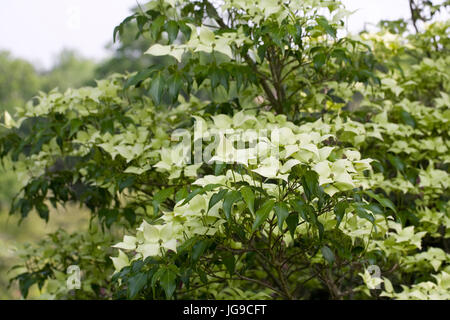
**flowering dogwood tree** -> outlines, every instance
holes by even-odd
[[[127,23],[137,22],[140,37],[148,39],[147,55],[165,58],[163,63],[150,65],[137,73],[113,76],[97,82],[97,86],[38,95],[12,117],[7,114],[0,132],[0,151],[5,163],[19,173],[24,186],[11,207],[25,219],[33,209],[45,220],[50,219],[48,206],[75,202],[91,210],[91,228],[72,236],[79,240],[70,242],[66,233],[56,233],[33,251],[44,258],[29,265],[28,271],[16,277],[25,296],[32,284],[38,284],[51,299],[70,296],[61,284],[66,265],[78,261],[86,279],[76,298],[183,299],[269,299],[354,298],[450,299],[449,238],[449,140],[450,104],[448,22],[432,22],[422,33],[410,34],[389,23],[377,33],[363,33],[358,36],[340,36],[348,11],[337,1],[313,0],[225,0],[221,2],[172,0],[149,1],[113,31],[118,40]],[[79,241],[97,245],[79,250]]]

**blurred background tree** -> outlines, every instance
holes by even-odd
[[[64,91],[68,88],[76,88],[95,84],[95,79],[102,79],[114,73],[130,73],[144,69],[152,64],[154,60],[162,61],[166,58],[157,58],[142,54],[150,47],[150,42],[143,38],[136,39],[138,28],[136,24],[130,24],[125,27],[119,44],[115,45],[112,42],[106,45],[111,54],[109,58],[99,62],[84,58],[75,50],[65,49],[56,56],[53,66],[47,70],[40,70],[30,62],[13,56],[10,52],[0,50],[0,115],[7,111],[11,114],[15,113],[15,107],[23,105],[35,96],[39,91],[48,92],[55,88]],[[32,216],[19,225],[17,218],[8,215],[11,200],[19,190],[19,183],[14,173],[0,166],[0,299],[20,299],[20,291],[16,285],[8,289],[8,281],[12,275],[9,270],[17,261],[15,250],[24,243],[29,242],[36,243],[47,234],[54,232],[61,228],[67,231],[85,229],[88,224],[88,214],[79,208],[74,207],[59,210],[47,224],[38,218],[37,214]],[[31,291],[29,298],[35,297],[39,293]]]
[[[90,85],[94,84],[94,76],[96,67],[96,63],[94,61],[84,58],[75,51],[66,49],[61,52],[57,57],[54,66],[49,71],[42,74],[42,78],[40,88],[41,91],[47,92],[55,88],[59,88],[60,91],[64,91],[68,88],[78,88],[86,85]]]
[[[48,70],[40,71],[28,61],[14,57],[11,53],[4,51],[0,52],[0,115],[6,111],[14,115],[15,107],[23,105],[41,91],[47,92],[56,87],[63,91],[70,87],[77,88],[94,83],[95,70],[97,65],[94,61],[84,58],[75,51],[71,50],[63,50],[57,57],[53,66]],[[20,188],[20,184],[16,176],[12,171],[0,166],[0,299],[15,299],[20,298],[20,293],[17,287],[8,288],[8,280],[12,274],[7,271],[17,262],[15,251],[23,242],[37,242],[50,232],[54,232],[63,227],[74,230],[87,225],[87,216],[78,208],[69,208],[65,210],[61,210],[49,224],[42,223],[37,215],[19,225],[17,217],[10,217],[8,213],[11,201]]]
[[[0,111],[7,111],[11,112],[15,107],[23,104],[35,95],[40,88],[40,77],[34,66],[30,63],[24,60],[13,57],[9,51],[0,51]]]
[[[439,4],[438,1],[424,0],[409,0],[409,5],[411,13],[411,21],[414,27],[416,32],[419,32],[419,22],[425,23],[432,20],[436,14],[442,10],[447,9],[450,5],[450,0],[441,1]]]

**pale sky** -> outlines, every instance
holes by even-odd
[[[129,15],[131,7],[136,6],[136,0],[0,0],[0,50],[10,50],[15,56],[27,59],[39,66],[46,68],[50,67],[54,58],[62,49],[67,48],[75,49],[87,58],[100,59],[105,58],[109,52],[105,49],[105,45],[112,40],[113,28]],[[349,10],[358,10],[349,20],[348,28],[350,32],[356,32],[362,29],[365,23],[375,23],[382,19],[397,19],[401,17],[409,17],[408,0],[342,0]],[[144,4],[147,0],[137,0]]]

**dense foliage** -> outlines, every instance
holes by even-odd
[[[21,174],[23,185],[10,210],[25,219],[32,210],[48,221],[49,207],[75,202],[89,209],[92,215],[90,230],[70,235],[62,231],[51,235],[36,248],[28,248],[23,254],[27,271],[16,277],[25,297],[31,285],[38,284],[49,298],[210,299],[358,299],[375,298],[414,299],[450,299],[449,244],[449,149],[450,93],[449,22],[433,22],[421,32],[410,34],[401,22],[383,22],[379,32],[343,37],[339,35],[347,13],[337,1],[225,0],[219,5],[204,1],[150,1],[115,29],[114,36],[120,38],[129,23],[136,23],[140,36],[148,41],[147,55],[162,59],[133,74],[116,74],[98,82],[96,86],[41,94],[11,117],[7,113],[0,134],[0,151],[5,163]],[[67,267],[76,264],[83,270],[82,288],[73,292],[64,286]]]

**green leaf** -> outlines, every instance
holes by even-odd
[[[217,188],[223,186],[220,184],[209,184],[204,187],[204,191],[207,192],[211,191]]]
[[[226,163],[222,162],[216,162],[215,165],[214,174],[217,176],[221,175],[221,174],[225,168],[226,167]]]
[[[124,26],[136,17],[134,13],[133,15],[129,16],[122,21],[119,25],[114,28],[113,35],[113,42],[115,43],[117,39],[117,35],[121,36],[123,32]]]
[[[35,180],[34,180],[27,186],[28,190],[28,193],[31,195],[35,195],[38,191],[39,190],[42,183],[43,182],[39,179]]]
[[[160,204],[164,202],[168,197],[172,195],[174,191],[174,187],[169,187],[171,188],[163,189],[156,193],[153,199],[154,214],[156,214],[159,212],[159,208]]]
[[[185,285],[188,290],[190,287],[190,280],[192,273],[192,269],[190,268],[188,268],[181,273],[180,278],[181,280]]]
[[[274,207],[274,209],[277,215],[278,225],[279,229],[282,230],[282,227],[284,222],[287,218],[289,215],[289,210],[288,206],[284,203],[277,203]]]
[[[166,30],[168,34],[169,43],[173,43],[176,39],[179,31],[179,27],[177,22],[173,20],[166,22]]]
[[[306,221],[317,228],[319,233],[319,237],[322,239],[324,231],[324,227],[322,223],[319,221],[316,213],[314,207],[308,204],[306,204],[300,199],[296,199],[290,202],[293,209],[300,214],[301,217]]]
[[[209,244],[209,241],[205,240],[200,240],[202,241],[199,241],[193,246],[191,255],[193,262],[198,261],[199,258],[203,255],[204,251],[208,248]]]
[[[308,200],[311,201],[315,196],[319,197],[319,186],[318,179],[319,177],[317,173],[313,171],[308,171],[306,172],[305,172],[302,178],[302,184],[304,188],[305,194]]]
[[[293,213],[295,214],[291,214],[288,218],[287,216],[286,223],[287,225],[292,237],[294,237],[294,234],[299,222],[299,216],[297,213]]]
[[[369,203],[371,204],[367,204],[367,209],[373,213],[373,214],[377,214],[382,215],[384,214],[384,210],[378,204],[374,203]]]
[[[186,23],[182,21],[178,21],[179,26],[178,24],[180,30],[186,39],[190,39],[190,38],[192,31],[192,30]]]
[[[267,200],[257,211],[256,214],[256,218],[252,227],[253,232],[257,230],[265,221],[268,217],[270,213],[274,206],[275,202],[274,200],[270,199],[271,200]]]
[[[80,119],[72,119],[70,122],[70,131],[69,136],[72,137],[79,129],[83,124],[83,121]]]
[[[389,161],[398,171],[403,172],[405,169],[405,165],[400,158],[391,154],[388,154],[387,157]]]
[[[410,113],[404,110],[402,110],[400,114],[401,116],[402,121],[407,125],[408,125],[414,128],[416,127],[416,122],[415,120]]]
[[[186,204],[196,196],[205,192],[204,188],[198,188],[196,189],[190,193],[189,194],[185,199],[181,205],[182,206],[184,206]]]
[[[336,58],[339,60],[337,61],[342,61],[349,62],[349,58],[348,58],[346,50],[342,48],[337,48],[332,51],[331,56]]]
[[[308,206],[300,199],[296,199],[290,201],[291,206],[296,212],[300,214],[300,215],[305,221],[309,222],[310,220],[309,213],[308,215],[307,210]]]
[[[139,15],[136,18],[137,25],[139,30],[140,35],[141,34],[143,33],[145,24],[149,21],[148,20],[145,16]]]
[[[247,205],[249,209],[252,214],[255,214],[254,207],[255,196],[252,189],[250,187],[246,186],[245,186],[240,190],[245,202]]]
[[[123,28],[123,24],[116,26],[113,31],[113,43],[115,43],[117,38],[117,35],[120,35],[123,31],[122,32]]]
[[[153,66],[149,68],[139,72],[135,75],[129,78],[126,82],[124,86],[124,89],[134,86],[138,87],[144,80],[148,78],[154,73],[157,68],[157,66]]]
[[[356,212],[359,217],[367,220],[373,223],[375,222],[375,220],[374,216],[370,213],[368,211],[363,205],[357,204],[354,207]]]
[[[176,102],[178,98],[179,92],[183,84],[181,76],[177,73],[176,73],[168,80],[169,84],[169,95],[171,98],[172,102]]]
[[[310,211],[310,215],[312,222],[312,223],[317,229],[319,233],[319,238],[321,239],[323,238],[324,230],[325,232],[323,224],[319,221],[315,211],[313,210]]]
[[[225,266],[230,274],[230,275],[234,274],[235,268],[235,262],[236,264],[235,258],[233,254],[229,252],[225,252],[222,257],[222,261]]]
[[[323,53],[319,53],[315,55],[313,59],[315,69],[319,69],[325,64],[327,56]]]
[[[384,208],[388,208],[392,210],[392,211],[396,213],[397,211],[395,206],[393,202],[389,199],[377,194],[370,190],[366,190],[365,193],[372,198],[379,202]]]
[[[321,249],[322,254],[325,259],[331,264],[333,264],[335,260],[335,256],[331,249],[327,246],[323,246]]]
[[[36,205],[36,208],[38,212],[39,216],[47,222],[48,222],[49,218],[49,209],[47,205],[41,202]]]
[[[239,191],[237,191],[233,190],[225,195],[223,204],[223,208],[225,215],[227,219],[230,219],[231,215],[231,211],[233,204],[237,201],[241,199],[241,195]]]
[[[395,206],[393,202],[387,198],[381,198],[379,201],[379,202],[383,207],[388,208],[389,208],[396,213],[397,211]]]
[[[327,34],[328,34],[334,38],[336,38],[336,31],[333,27],[329,25],[328,20],[324,17],[321,16],[316,19],[316,20],[319,26],[323,28]]]
[[[197,270],[198,275],[200,279],[203,284],[207,284],[208,283],[208,279],[205,271],[201,269]]]
[[[159,74],[158,72],[157,76],[152,79],[149,92],[151,96],[155,103],[159,105],[161,102],[161,98],[164,88],[164,81],[160,72]]]
[[[177,191],[175,197],[175,202],[177,203],[183,199],[185,199],[188,195],[189,194],[187,186],[184,186],[184,187]]]
[[[210,209],[220,201],[222,200],[225,195],[226,195],[228,191],[225,189],[221,189],[218,193],[214,194],[210,199],[208,207],[208,213]]]
[[[147,283],[147,274],[143,273],[140,273],[128,279],[128,296],[130,299],[134,299],[141,290]]]
[[[153,40],[158,40],[163,25],[166,20],[166,17],[163,15],[158,15],[158,17],[152,21],[150,29],[152,36]]]
[[[134,184],[135,180],[135,177],[133,176],[126,176],[126,177],[119,180],[118,188],[119,186],[119,192],[121,192],[125,189],[130,187]]]
[[[26,298],[28,296],[29,288],[38,281],[29,273],[25,273],[18,276],[19,282],[19,287],[22,297]]]
[[[340,227],[339,226],[342,221],[346,211],[349,205],[347,201],[343,200],[336,204],[335,208],[334,209],[334,214],[335,212],[337,222],[336,227]]]
[[[201,187],[197,188],[187,195],[187,196],[181,205],[182,206],[184,206],[186,204],[196,196],[213,190],[216,188],[223,186],[219,184],[209,184],[202,188]]]
[[[162,275],[160,277],[160,284],[164,291],[165,291],[166,295],[167,298],[171,298],[176,288],[176,273],[169,269],[166,269]]]
[[[165,271],[165,269],[159,268],[154,273],[151,280],[151,286],[154,287],[156,286],[156,284],[162,275]]]

